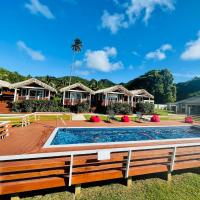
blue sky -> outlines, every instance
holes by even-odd
[[[60,76],[69,75],[69,70],[72,63],[72,57],[71,44],[77,36],[83,41],[83,47],[82,52],[77,55],[73,75],[79,76],[89,79],[94,78],[98,79],[105,78],[109,79],[117,83],[122,82],[126,82],[152,69],[158,69],[169,68],[174,75],[176,82],[184,81],[200,75],[200,1],[192,0],[188,4],[188,0],[53,0],[7,0],[1,2],[0,11],[0,66],[27,75],[29,74],[33,76],[44,75]]]

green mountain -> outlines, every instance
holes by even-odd
[[[162,70],[152,70],[137,78],[130,81],[126,84],[125,85],[129,90],[138,89],[145,89],[149,92],[154,95],[156,104],[157,103],[161,103],[162,104],[176,101],[176,87],[174,83],[173,76],[169,70],[166,69]]]
[[[200,77],[195,77],[194,79],[184,82],[179,83],[176,85],[177,89],[177,99],[178,101],[184,99],[191,97],[198,96],[200,96]]]
[[[137,78],[130,81],[126,83],[120,83],[130,90],[137,89],[145,89],[149,92],[155,96],[156,103],[165,103],[172,102],[176,101],[176,96],[178,101],[187,98],[194,96],[200,96],[200,77],[197,77],[189,81],[176,84],[173,83],[173,76],[169,70],[165,69],[163,70],[152,70]],[[111,81],[107,79],[103,79],[99,80],[92,79],[90,80],[75,76],[72,76],[72,83],[80,82],[94,90],[102,89],[108,87],[114,86],[116,84]],[[58,89],[68,85],[69,83],[69,76],[58,77],[50,76],[38,76],[36,78]],[[25,80],[32,77],[30,76],[25,76],[21,75],[17,72],[12,72],[4,68],[0,68],[0,80],[4,80],[13,83]]]
[[[9,81],[7,82],[13,83],[22,81],[26,79],[27,77],[21,75],[17,72],[11,72],[5,69],[6,68],[1,68],[0,66],[0,80]]]
[[[115,85],[116,84],[111,81],[106,79],[96,80],[94,79],[88,80],[80,77],[74,76],[73,75],[71,83],[73,83],[71,84],[78,82],[82,83],[87,86],[94,90],[102,89],[108,87]],[[67,86],[69,83],[69,76],[57,77],[59,78],[52,76],[38,76],[34,78],[36,78],[58,89]],[[23,76],[16,72],[11,72],[4,68],[0,68],[0,80],[4,80],[9,82],[12,83],[18,82],[31,78],[31,76]]]

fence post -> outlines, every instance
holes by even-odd
[[[6,135],[7,136],[9,136],[8,123],[5,125],[6,131],[5,129]]]
[[[172,174],[171,174],[174,169],[175,160],[176,156],[176,153],[177,147],[174,147],[173,150],[171,158],[171,161],[168,172],[167,173],[167,181],[170,182],[171,182],[172,178]]]
[[[125,177],[127,180],[127,186],[128,188],[131,187],[132,183],[132,177],[129,177],[130,162],[131,162],[132,151],[130,150],[129,149],[127,158],[126,167]]]
[[[22,117],[22,127],[24,127],[24,117]]]

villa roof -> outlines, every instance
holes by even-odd
[[[175,103],[176,104],[199,104],[200,106],[200,96],[195,96],[197,97],[193,97],[182,100]]]
[[[18,88],[29,85],[29,84],[36,83],[38,85],[39,85],[44,88],[53,92],[57,92],[56,89],[37,79],[33,78],[20,82],[13,84],[12,85],[13,88]]]
[[[130,96],[134,96],[133,95],[131,92],[121,85],[116,85],[108,88],[102,89],[96,91],[95,94],[100,93],[102,93],[107,94],[105,93],[113,92],[117,90],[121,91],[125,94]]]
[[[0,88],[4,87],[11,88],[11,84],[10,83],[6,81],[0,80]]]
[[[144,89],[136,89],[138,90],[133,90],[129,91],[133,94],[133,96],[141,95],[154,99],[154,96],[152,95]]]
[[[90,89],[90,88],[86,86],[81,83],[76,83],[69,86],[67,86],[65,87],[60,89],[60,92],[63,92],[71,90],[78,87],[89,93],[94,94],[94,91]]]

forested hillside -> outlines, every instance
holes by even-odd
[[[176,101],[176,86],[174,83],[173,76],[169,70],[165,69],[163,70],[154,70],[150,71],[139,77],[130,81],[126,84],[125,84],[128,89],[130,90],[137,89],[145,89],[149,92],[154,95],[156,104],[157,103],[167,103]]]
[[[200,96],[200,77],[197,77],[189,81],[185,82],[179,83],[175,86],[177,86],[177,99],[178,101],[183,99],[195,96]]]
[[[155,103],[163,103],[174,102],[177,100],[182,100],[182,99],[194,96],[200,96],[200,78],[197,77],[189,81],[181,83],[174,84],[173,76],[169,70],[166,69],[162,70],[152,70],[137,78],[130,81],[126,83],[122,83],[126,88],[130,90],[139,89],[145,89],[149,92],[155,96]],[[115,85],[112,81],[106,79],[102,79],[98,81],[94,79],[89,80],[79,77],[72,77],[72,83],[80,82],[94,90],[96,90],[108,87]],[[44,76],[40,76],[36,78],[58,89],[68,85],[69,83],[69,77],[67,76],[62,77]],[[16,72],[10,72],[4,68],[0,68],[0,80],[4,80],[13,83],[25,80],[32,77],[30,76],[23,76]]]
[[[78,82],[80,82],[94,90],[102,89],[108,87],[115,85],[112,81],[106,79],[102,79],[98,81],[94,79],[89,80],[79,77],[74,76],[73,75],[71,84]],[[69,77],[67,76],[61,77],[45,76],[37,76],[39,77],[34,77],[58,89],[68,85],[69,83]],[[7,70],[4,68],[0,68],[0,80],[4,80],[9,82],[12,83],[19,82],[32,77],[30,76],[23,76],[16,72],[11,72]]]

